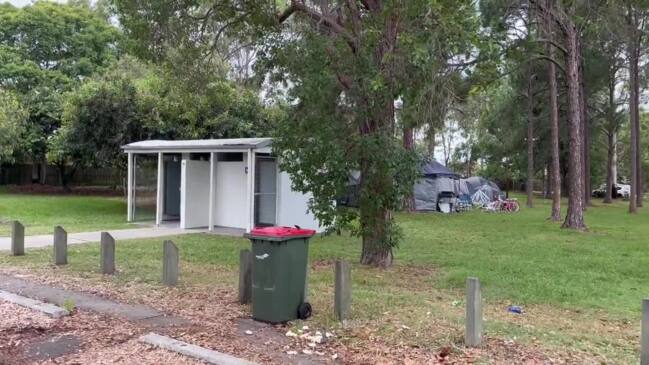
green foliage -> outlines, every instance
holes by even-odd
[[[119,53],[121,36],[119,31],[86,4],[66,5],[48,1],[38,1],[32,5],[16,8],[8,4],[0,5],[0,87],[16,91],[29,113],[27,126],[21,138],[25,157],[39,159],[45,155],[48,139],[60,125],[62,106],[61,93],[71,90],[82,80],[103,69],[114,61]]]
[[[118,30],[99,17],[90,9],[83,6],[65,5],[47,1],[39,1],[33,5],[20,8],[4,5],[0,9],[0,44],[6,57],[17,57],[26,62],[26,67],[35,67],[40,71],[35,78],[36,83],[16,83],[10,78],[6,77],[6,72],[20,66],[12,63],[2,65],[1,73],[3,86],[12,86],[21,91],[26,91],[47,81],[56,86],[64,86],[68,80],[74,81],[91,75],[98,70],[110,64],[117,56],[120,37]]]
[[[126,77],[105,81],[89,81],[73,92],[67,94],[63,116],[64,124],[50,140],[48,158],[52,163],[65,164],[69,160],[74,163],[88,166],[97,165],[120,167],[123,157],[120,148],[123,144],[144,137],[141,115],[138,112],[136,89]]]
[[[63,115],[63,126],[50,138],[48,157],[52,163],[62,164],[69,163],[80,166],[111,166],[125,171],[126,159],[120,148],[124,144],[149,138],[189,139],[268,136],[270,128],[284,115],[280,108],[265,108],[254,91],[240,87],[217,76],[209,77],[200,88],[167,72],[163,68],[141,62],[131,57],[123,57],[120,61],[101,74],[84,82],[80,87],[66,94]]]
[[[237,79],[248,85],[270,81],[266,96],[280,101],[282,108],[273,110],[269,117],[282,120],[274,131],[274,150],[281,158],[281,167],[292,175],[296,189],[312,194],[311,209],[323,223],[334,229],[354,227],[356,232],[366,237],[376,235],[374,241],[389,248],[396,245],[399,234],[389,212],[401,207],[402,197],[408,194],[416,174],[416,157],[405,149],[397,136],[398,130],[438,122],[452,93],[465,93],[467,89],[462,80],[470,71],[457,69],[449,70],[448,60],[470,60],[474,55],[478,22],[477,8],[472,1],[422,0],[403,2],[384,1],[377,9],[370,3],[330,1],[328,6],[293,1],[245,2],[244,6],[236,2],[193,0],[181,1],[161,0],[142,2],[114,0],[114,8],[128,36],[136,41],[131,45],[137,55],[155,61],[209,97],[211,88],[220,95],[229,95],[229,85],[202,82],[205,68],[233,75],[251,65],[241,61],[241,50],[250,50],[254,56],[255,77]],[[200,136],[217,126],[244,125],[238,133],[248,135],[245,119],[214,111],[213,103],[205,110],[201,99],[196,109],[185,111],[186,99],[181,101],[175,104],[193,136]],[[352,171],[361,171],[361,212],[333,206],[331,202],[345,192]],[[400,98],[406,106],[402,120],[394,121],[393,103]],[[193,110],[207,116],[199,127],[192,124]],[[253,109],[234,105],[239,114],[259,114]],[[248,106],[253,95],[236,97]],[[289,118],[283,119],[281,110],[288,110]],[[337,16],[327,13],[335,7]]]
[[[266,52],[260,58],[272,72],[272,81],[289,86],[287,91],[288,103],[293,106],[291,117],[279,125],[275,134],[274,150],[281,158],[281,167],[292,175],[295,190],[312,193],[310,208],[323,224],[334,230],[347,228],[364,237],[380,237],[382,248],[397,246],[401,235],[389,212],[400,209],[403,197],[410,192],[417,173],[417,158],[412,152],[404,149],[401,140],[396,135],[393,107],[394,101],[401,98],[406,106],[404,126],[422,125],[432,119],[436,109],[427,104],[435,93],[430,83],[441,84],[444,77],[439,75],[449,56],[468,52],[473,11],[470,2],[427,1],[410,1],[406,3],[385,2],[383,12],[369,12],[358,20],[355,28],[344,29],[353,34],[353,40],[342,36],[334,36],[313,26],[309,17],[297,12],[292,19],[292,27],[284,33],[267,37]],[[346,193],[351,171],[361,171],[359,211],[330,204],[334,200]],[[382,45],[390,42],[384,29],[392,20],[389,14],[399,14],[399,29],[396,33],[394,48],[382,49]],[[353,23],[353,13],[341,4],[348,23]],[[376,53],[383,54],[379,60]]]
[[[248,71],[250,64],[246,62],[240,64],[235,60],[244,52],[251,51],[254,56],[252,46],[262,35],[262,30],[276,25],[276,10],[284,5],[268,1],[248,1],[241,3],[234,1],[188,0],[162,0],[146,1],[112,0],[113,10],[119,18],[120,23],[131,42],[129,44],[131,53],[143,59],[149,60],[172,71],[175,75],[201,83],[203,77],[217,74],[223,77],[229,74],[242,84],[251,85],[259,85],[263,79],[263,74],[251,75]]]
[[[69,312],[70,313],[72,313],[76,307],[75,300],[72,298],[65,298],[64,302],[63,303],[63,308]]]
[[[0,164],[5,163],[10,163],[14,161],[14,156],[22,146],[20,138],[25,132],[25,123],[27,116],[27,112],[13,93],[0,89]]]

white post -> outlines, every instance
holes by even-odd
[[[128,155],[128,159],[127,182],[127,221],[131,223],[134,219],[133,208],[133,188],[134,190],[133,182],[134,158],[133,153],[129,152]]]
[[[181,192],[180,205],[180,229],[186,229],[187,203],[187,163],[189,156],[184,154],[183,153],[181,163],[181,189],[180,194]]]
[[[256,157],[255,159],[256,154],[254,150],[252,149],[251,148],[251,153],[252,157],[251,160],[252,164],[251,175],[251,193],[250,216],[250,223],[251,229],[254,228],[254,223],[255,201],[255,181],[256,161]]]
[[[159,151],[158,156],[158,161],[157,182],[157,186],[156,209],[156,226],[160,226],[162,222],[163,210],[163,183],[164,177],[163,170],[164,168],[163,153]]]
[[[246,202],[247,212],[246,217],[247,219],[246,232],[250,232],[252,230],[254,223],[253,203],[254,201],[254,181],[253,177],[254,175],[253,154],[252,149],[248,149],[247,156],[247,195]]]
[[[216,155],[213,151],[210,154],[210,172],[209,195],[209,212],[208,217],[209,221],[208,225],[208,229],[211,233],[214,229],[214,210],[215,188],[215,175]]]

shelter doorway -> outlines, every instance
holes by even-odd
[[[256,169],[255,168],[254,207],[254,226],[272,226],[276,224],[277,192],[277,166],[276,159],[268,155],[257,154],[255,163]]]
[[[164,220],[180,220],[181,181],[181,154],[164,154],[164,183],[163,214]]]
[[[216,157],[215,188],[214,215],[214,226],[224,227],[247,228],[249,208],[246,205],[248,191],[247,190],[247,175],[246,154],[239,152],[217,152]]]

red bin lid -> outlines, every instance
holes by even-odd
[[[250,234],[254,236],[272,237],[279,238],[291,237],[302,236],[313,236],[317,231],[310,229],[304,229],[293,227],[273,226],[271,227],[256,227],[251,230]]]

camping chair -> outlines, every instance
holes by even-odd
[[[472,208],[473,204],[470,195],[466,194],[462,194],[458,196],[457,205],[457,209],[455,209],[459,212],[470,211]]]

